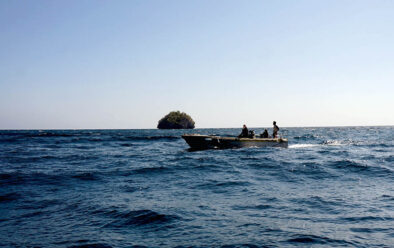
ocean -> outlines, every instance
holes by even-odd
[[[180,136],[185,133],[228,135],[238,135],[242,129],[148,130],[56,130],[0,131],[0,247],[92,247],[96,248],[121,247],[394,247],[394,126],[382,127],[281,128],[282,134],[289,139],[289,148],[250,148],[215,150],[189,151],[188,146]],[[255,128],[256,133],[262,132],[262,128]]]

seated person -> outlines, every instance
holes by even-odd
[[[269,136],[267,129],[264,129],[264,131],[261,135],[261,138],[268,138]]]
[[[246,138],[249,136],[249,132],[248,129],[244,123],[243,128],[241,134],[237,137],[241,138],[243,137]]]

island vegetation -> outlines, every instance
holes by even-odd
[[[177,111],[172,111],[161,119],[159,120],[157,128],[160,129],[192,129],[195,127],[195,123],[191,117],[187,114],[183,112]]]

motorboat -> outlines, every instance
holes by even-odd
[[[231,148],[254,147],[279,147],[288,148],[288,140],[284,138],[262,138],[254,137],[250,138],[228,137],[224,137],[213,135],[188,134],[187,134],[182,135],[182,137],[187,143],[191,149],[201,150],[202,149],[222,149]]]

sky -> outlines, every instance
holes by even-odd
[[[394,125],[394,0],[320,0],[243,1],[221,0],[175,1],[171,0],[95,1],[84,0],[52,1],[27,1],[1,0],[0,5],[0,129],[69,129],[156,128],[158,120],[171,111],[177,110],[188,113],[194,120],[197,128],[241,127],[243,123],[251,127],[269,127],[275,119],[279,126],[355,126]]]

